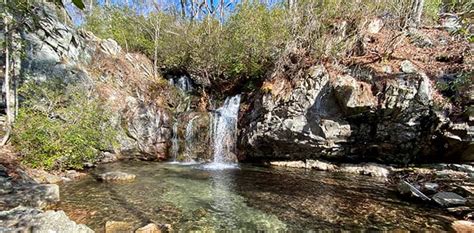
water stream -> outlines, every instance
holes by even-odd
[[[237,129],[237,123],[240,104],[240,94],[232,97],[228,97],[225,101],[223,105],[212,114],[212,118],[213,162],[206,167],[214,169],[222,169],[234,167],[237,160],[235,153],[235,148]]]
[[[446,231],[454,219],[441,209],[401,200],[382,180],[364,176],[278,168],[266,168],[240,165],[240,169],[208,170],[201,165],[186,165],[146,162],[128,162],[122,163],[105,164],[94,169],[88,177],[78,181],[61,184],[61,203],[58,208],[65,210],[69,217],[78,222],[86,224],[98,232],[102,232],[106,221],[127,221],[137,228],[151,222],[159,224],[170,224],[175,232],[199,231],[203,232],[228,231],[271,231],[308,231],[312,230],[353,231],[398,231],[403,230],[428,231]],[[134,181],[127,183],[101,183],[93,177],[104,172],[117,170],[138,175]]]

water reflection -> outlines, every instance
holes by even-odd
[[[74,219],[99,231],[106,221],[110,220],[131,222],[138,227],[149,222],[172,224],[174,230],[185,231],[197,230],[202,231],[305,231],[315,229],[350,230],[385,230],[406,229],[447,230],[451,219],[441,211],[401,201],[382,182],[372,178],[331,173],[297,171],[284,169],[273,169],[243,166],[239,169],[221,170],[205,170],[202,165],[187,165],[148,163],[141,162],[123,164],[111,164],[97,169],[97,173],[113,170],[117,170],[137,174],[135,182],[123,184],[106,184],[95,181],[92,177],[76,182],[67,183],[61,186],[62,200],[62,207]],[[94,215],[77,216],[77,211],[92,213]]]

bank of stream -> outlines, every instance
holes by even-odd
[[[451,222],[456,220],[443,209],[424,204],[405,201],[381,179],[344,173],[337,173],[281,168],[267,168],[244,165],[234,169],[210,170],[200,164],[189,165],[146,162],[120,162],[101,165],[95,169],[85,178],[75,182],[68,182],[61,185],[61,202],[58,207],[63,210],[76,222],[85,224],[99,232],[103,229],[107,221],[125,221],[137,228],[151,222],[159,224],[170,224],[173,230],[184,231],[196,230],[207,231],[237,230],[252,231],[260,230],[267,231],[285,230],[290,231],[303,231],[321,229],[350,230],[449,230]],[[96,176],[105,172],[117,170],[137,175],[135,181],[120,183],[109,183],[97,181]]]

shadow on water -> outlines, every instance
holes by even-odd
[[[205,170],[200,165],[188,166],[142,162],[106,165],[95,170],[94,174],[115,170],[119,170],[137,175],[135,182],[119,184],[109,184],[97,182],[93,176],[76,182],[67,183],[61,186],[63,208],[70,214],[79,209],[95,213],[80,221],[99,231],[108,220],[129,221],[137,227],[151,222],[172,224],[173,229],[184,231],[194,230],[209,231],[239,230],[248,231],[295,231],[315,229],[348,230],[385,230],[406,229],[447,230],[451,219],[439,210],[433,209],[399,200],[395,195],[382,181],[368,177],[342,175],[343,174],[243,166],[239,169],[219,170]]]

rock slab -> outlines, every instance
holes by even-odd
[[[70,220],[63,211],[48,211],[44,212],[34,208],[28,207],[17,207],[7,211],[0,212],[0,232],[27,232],[44,233],[57,232],[80,233],[93,233],[94,231],[82,224],[78,224]]]
[[[136,177],[136,175],[118,171],[112,171],[114,172],[109,172],[102,174],[99,175],[99,180],[106,182],[114,182],[131,181],[135,179]]]
[[[433,196],[433,199],[439,204],[443,206],[449,207],[450,206],[462,205],[466,203],[467,201],[465,198],[455,193],[451,192],[439,192]]]

